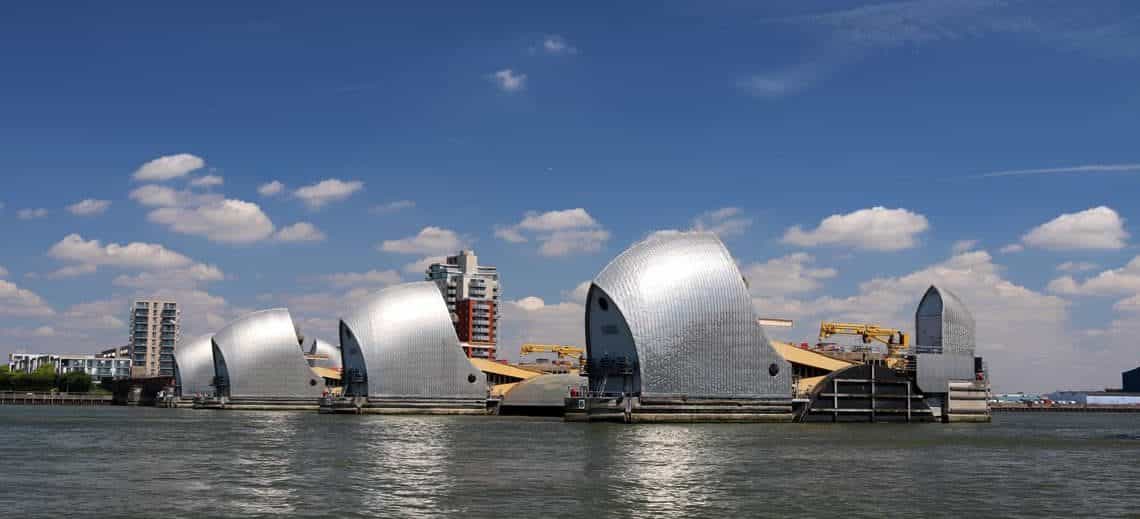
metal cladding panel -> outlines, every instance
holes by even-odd
[[[973,381],[975,377],[973,357],[953,354],[916,354],[916,381],[920,390],[927,393],[948,393],[949,381]]]
[[[462,351],[443,296],[434,283],[425,281],[392,286],[375,293],[365,304],[341,320],[341,343],[344,350],[345,373],[356,369],[367,377],[368,397],[486,398],[486,376],[471,364]]]
[[[970,356],[974,355],[976,347],[976,326],[974,318],[961,299],[951,292],[932,285],[924,295],[916,311],[916,327],[917,351],[922,352]]]
[[[341,369],[343,366],[341,349],[337,346],[320,339],[314,339],[309,351],[310,354],[324,354],[329,357],[326,359],[315,359],[311,362],[314,367],[318,367],[332,369]]]
[[[199,393],[206,394],[213,394],[212,384],[215,374],[211,342],[212,334],[207,334],[188,341],[181,341],[176,348],[174,359],[181,395],[188,396]]]
[[[686,395],[694,397],[750,397],[789,398],[791,391],[791,367],[771,346],[757,319],[749,290],[730,253],[714,234],[703,232],[669,234],[651,238],[633,245],[612,261],[595,279],[586,309],[588,359],[595,360],[606,342],[624,333],[630,334],[636,351],[641,393],[647,395]],[[615,311],[625,325],[602,330],[592,323],[614,319]],[[597,372],[590,368],[591,388],[597,387]],[[611,303],[603,305],[598,299],[607,296]],[[773,364],[776,375],[769,374]]]
[[[539,406],[560,407],[564,405],[564,399],[569,396],[569,388],[585,385],[586,381],[584,377],[575,374],[546,374],[520,382],[504,396],[501,405],[506,406]]]
[[[250,313],[229,324],[213,336],[213,342],[222,356],[228,374],[229,394],[231,398],[267,397],[272,398],[319,398],[324,389],[321,379],[310,370],[299,345],[294,324],[287,309],[279,308]]]

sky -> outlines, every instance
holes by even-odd
[[[814,343],[820,319],[840,319],[913,329],[913,308],[932,282],[958,293],[978,319],[978,353],[987,359],[996,391],[1118,388],[1121,371],[1140,365],[1140,249],[1136,248],[1140,179],[1140,6],[1130,2],[964,1],[935,2],[683,2],[567,4],[436,2],[424,7],[358,1],[318,7],[310,2],[88,3],[49,2],[9,6],[0,25],[0,352],[87,352],[126,343],[128,307],[134,297],[170,297],[182,303],[185,338],[214,331],[246,311],[286,305],[306,335],[334,339],[337,319],[352,303],[389,284],[422,279],[426,263],[466,246],[502,272],[504,295],[501,352],[513,359],[523,340],[583,345],[583,302],[586,283],[627,246],[663,229],[717,231],[748,278],[758,316],[794,319],[794,328],[768,330],[774,339]]]

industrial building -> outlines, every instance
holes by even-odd
[[[666,421],[790,421],[792,417],[792,372],[790,364],[775,351],[757,321],[748,287],[732,256],[716,235],[704,231],[653,236],[630,247],[606,266],[593,281],[588,292],[585,315],[588,386],[584,396],[568,403],[567,420]]]
[[[132,354],[132,369],[131,376],[136,378],[161,376],[168,377],[174,375],[174,354],[176,345],[180,337],[180,313],[176,302],[161,300],[136,300],[132,305],[130,319],[130,343]]]
[[[501,294],[499,273],[496,267],[478,264],[478,259],[473,250],[462,250],[457,255],[447,257],[443,263],[435,263],[429,266],[426,272],[426,280],[434,282],[443,295],[459,340],[466,355],[473,358],[495,358],[501,312],[499,306]]]
[[[214,399],[202,402],[203,407],[245,408],[252,409],[270,408],[315,409],[319,399],[325,392],[324,380],[310,368],[301,348],[302,343],[289,311],[283,308],[276,308],[246,314],[215,333],[211,339],[214,370]]]
[[[322,412],[353,413],[420,413],[485,414],[488,392],[485,375],[474,367],[462,350],[444,298],[434,282],[425,281],[402,284],[382,289],[339,321],[339,331],[343,362],[343,397],[322,399]]]

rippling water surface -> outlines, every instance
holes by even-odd
[[[458,417],[323,416],[315,413],[229,412],[132,408],[0,407],[0,517],[263,517],[284,515],[310,517],[618,517],[899,516],[1009,517],[1140,516],[1140,414],[1000,414],[992,424],[964,425],[775,424],[771,425],[640,425],[568,424],[549,419]]]

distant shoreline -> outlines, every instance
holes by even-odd
[[[1072,405],[1057,405],[1045,406],[1041,405],[1007,404],[1002,405],[991,405],[990,409],[992,413],[1004,412],[1048,412],[1087,413],[1140,413],[1140,406],[1125,406],[1103,405],[1094,406]]]

